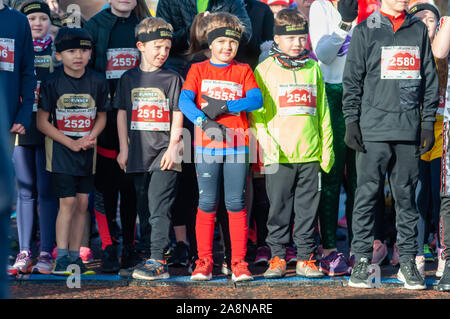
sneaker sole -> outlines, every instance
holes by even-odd
[[[296,272],[296,275],[300,277],[310,278],[314,279],[315,278],[321,278],[325,276],[325,274],[317,275],[311,275],[301,274]]]
[[[247,275],[242,275],[238,277],[234,277],[236,276],[233,274],[232,275],[232,280],[233,282],[250,281],[254,280],[255,279],[251,276]]]
[[[443,273],[443,271],[436,271],[435,276],[439,278],[442,277]]]
[[[191,276],[190,279],[193,281],[207,281],[212,279],[212,273],[206,276],[202,274],[199,274]]]
[[[409,290],[422,290],[426,289],[426,285],[418,285],[420,284],[412,285],[408,284],[404,278],[403,274],[400,271],[397,275],[397,279],[403,283],[404,283],[404,288],[408,289]]]
[[[320,267],[319,270],[325,274],[325,275],[333,277],[336,276],[348,275],[349,273],[348,271],[344,272],[331,272],[325,269]]]
[[[70,276],[74,274],[66,271],[52,271],[53,276],[54,275],[61,276]]]
[[[374,287],[369,286],[366,282],[359,283],[355,283],[351,281],[351,278],[348,282],[348,285],[349,287],[358,288],[370,289]]]
[[[450,284],[440,285],[438,284],[437,288],[439,292],[440,291],[450,291]]]
[[[33,268],[32,271],[33,274],[42,274],[47,275],[52,274],[52,270],[50,270],[48,271],[37,268]]]
[[[166,279],[170,278],[170,274],[168,273],[164,273],[160,275],[154,276],[148,276],[142,275],[138,273],[134,273],[133,271],[132,278],[136,279],[145,280],[153,280]]]

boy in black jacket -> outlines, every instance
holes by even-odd
[[[437,73],[426,26],[418,19],[406,12],[408,1],[400,0],[383,0],[381,9],[373,14],[355,28],[349,50],[343,77],[343,111],[346,123],[346,144],[356,151],[357,185],[353,215],[353,237],[352,246],[356,261],[349,283],[350,287],[371,288],[369,281],[369,267],[372,254],[374,215],[378,192],[388,172],[396,206],[397,218],[397,243],[400,259],[400,267],[398,278],[407,289],[426,289],[424,280],[418,272],[415,262],[418,213],[415,206],[415,190],[417,185],[419,156],[431,149],[434,143],[434,121],[439,99]]]

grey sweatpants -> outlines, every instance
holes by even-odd
[[[314,234],[314,230],[320,198],[320,167],[318,162],[313,162],[309,163],[289,164],[280,164],[277,172],[273,174],[266,174],[266,184],[267,194],[270,202],[270,206],[267,225],[268,233],[266,241],[271,250],[272,257],[278,256],[281,260],[285,258],[285,247],[289,242],[291,229],[289,228],[292,213],[294,213],[294,219],[293,240],[297,247],[297,257],[299,261],[308,260],[315,249]]]
[[[374,219],[379,189],[385,180],[386,172],[388,173],[395,203],[397,236],[396,242],[399,252],[400,263],[416,256],[417,250],[417,223],[419,215],[415,205],[415,191],[418,180],[419,166],[419,152],[418,145],[413,142],[370,142],[364,141],[367,153],[356,152],[357,185],[352,223],[353,233],[352,247],[356,260],[365,257],[371,260],[374,240]]]

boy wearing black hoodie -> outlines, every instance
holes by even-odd
[[[407,289],[426,289],[424,280],[418,272],[415,262],[418,213],[415,206],[415,193],[418,177],[419,156],[430,150],[434,143],[434,128],[435,116],[439,100],[437,73],[426,26],[418,19],[405,11],[409,1],[401,0],[383,0],[381,9],[375,12],[355,28],[349,50],[343,76],[343,111],[346,124],[345,143],[356,151],[357,185],[353,215],[353,235],[352,248],[355,255],[355,263],[348,286],[362,288],[372,288],[369,279],[369,267],[372,254],[374,215],[378,191],[388,172],[396,206],[397,218],[397,243],[400,259],[400,267],[398,278]]]

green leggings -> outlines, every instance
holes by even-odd
[[[319,215],[320,229],[322,244],[324,249],[331,249],[336,248],[336,236],[339,208],[339,202],[341,185],[343,184],[347,194],[346,207],[346,214],[348,234],[351,244],[352,236],[352,214],[356,184],[355,152],[347,147],[344,141],[345,133],[345,123],[342,111],[342,97],[343,91],[342,84],[332,84],[326,83],[325,88],[330,110],[331,123],[333,132],[333,148],[335,156],[335,162],[329,174],[322,173],[322,188],[319,209]]]

